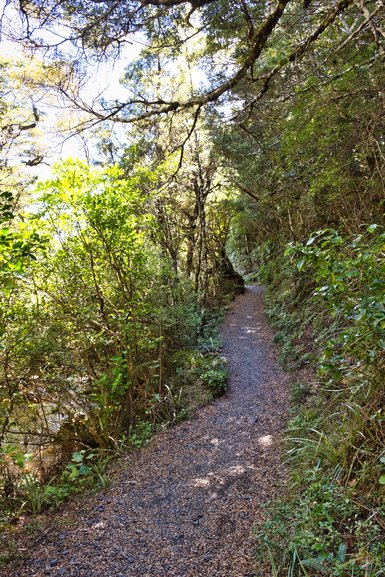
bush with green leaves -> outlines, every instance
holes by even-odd
[[[267,522],[259,527],[260,551],[269,554],[276,576],[311,576],[328,575],[348,577],[373,577],[385,574],[384,515],[385,456],[384,381],[385,362],[384,349],[385,328],[384,287],[385,259],[384,254],[385,234],[379,225],[364,226],[360,234],[343,236],[334,229],[323,229],[316,232],[304,243],[291,243],[285,254],[292,261],[271,278],[273,288],[268,295],[269,310],[278,331],[276,340],[281,347],[288,347],[291,368],[296,368],[296,359],[311,361],[310,365],[316,371],[306,395],[298,395],[298,386],[294,392],[299,402],[287,429],[287,462],[290,466],[291,478],[282,497],[270,506]]]
[[[3,485],[7,484],[7,507],[18,507],[26,494],[29,510],[36,512],[52,500],[64,497],[65,487],[76,480],[77,486],[85,486],[91,461],[75,461],[73,455],[82,455],[86,449],[118,450],[122,445],[137,446],[144,444],[161,424],[174,422],[186,414],[185,387],[176,357],[195,358],[187,369],[192,374],[185,379],[199,389],[202,382],[207,394],[207,400],[224,390],[226,375],[217,352],[219,344],[212,334],[204,341],[211,351],[200,351],[209,313],[208,299],[195,289],[196,280],[183,271],[186,247],[181,245],[177,270],[159,238],[159,225],[153,213],[154,175],[141,166],[129,176],[117,166],[93,168],[81,162],[71,160],[58,165],[53,178],[37,186],[31,211],[25,213],[19,228],[2,234],[0,246],[2,294],[7,295],[7,308],[0,307],[0,321],[5,320],[0,351],[0,442],[11,451],[33,454],[34,468],[24,467],[24,463],[11,456],[1,464],[0,475]],[[10,199],[4,197],[4,219],[9,217]],[[7,255],[11,248],[15,264]],[[51,483],[52,478],[61,480],[61,484]]]
[[[376,464],[383,455],[385,443],[385,429],[383,420],[385,361],[385,259],[383,251],[385,244],[385,234],[380,227],[373,225],[365,228],[361,234],[345,239],[334,230],[327,229],[316,233],[303,245],[290,246],[288,253],[297,259],[297,268],[303,274],[312,277],[316,284],[313,296],[313,306],[325,308],[332,319],[339,319],[334,332],[322,345],[323,349],[319,361],[319,374],[329,392],[329,404],[333,406],[335,425],[345,439],[346,453],[346,474],[356,482],[372,484],[376,482],[375,466],[367,467],[368,462]]]

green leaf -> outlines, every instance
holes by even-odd
[[[79,451],[81,452],[76,452],[72,454],[71,460],[75,463],[79,463],[83,461],[84,457],[84,451]]]
[[[385,474],[384,474],[380,476],[379,480],[379,484],[381,485],[385,485]]]
[[[79,470],[75,467],[73,467],[69,476],[69,480],[75,480],[79,475]]]
[[[340,562],[344,562],[346,558],[346,556],[347,548],[345,543],[341,543],[338,550],[337,557]]]

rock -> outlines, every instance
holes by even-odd
[[[50,566],[53,567],[57,566],[58,564],[58,560],[56,559],[51,559],[50,562]]]
[[[199,526],[200,525],[200,521],[203,517],[203,515],[199,514],[199,516],[198,514],[194,520],[193,519],[193,523],[195,526]]]
[[[176,543],[178,543],[183,540],[185,536],[184,534],[179,534],[181,535],[177,535],[173,537],[173,541]]]

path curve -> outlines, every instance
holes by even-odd
[[[229,361],[229,390],[224,396],[199,411],[196,417],[158,435],[150,445],[131,456],[129,465],[121,468],[110,487],[95,497],[84,498],[68,507],[61,528],[52,529],[17,569],[9,567],[3,575],[69,577],[241,577],[259,575],[254,566],[255,545],[252,535],[253,523],[262,515],[261,504],[274,494],[274,487],[282,482],[283,471],[279,467],[279,439],[288,405],[287,378],[278,366],[271,343],[271,333],[263,312],[263,289],[248,286],[244,295],[236,298],[223,326],[223,353]]]

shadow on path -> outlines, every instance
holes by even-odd
[[[253,561],[255,549],[252,533],[253,522],[261,516],[261,504],[274,494],[274,485],[282,481],[283,470],[279,470],[279,436],[282,429],[288,404],[287,379],[278,366],[271,343],[271,333],[263,312],[263,292],[261,288],[247,287],[245,294],[237,297],[226,319],[222,332],[224,341],[223,352],[229,362],[229,390],[224,396],[199,411],[196,417],[158,435],[150,446],[137,452],[127,467],[123,465],[111,485],[104,493],[80,501],[81,510],[75,510],[80,504],[70,504],[67,514],[72,521],[61,530],[53,529],[31,554],[31,558],[9,576],[102,577],[242,577],[256,575]]]

